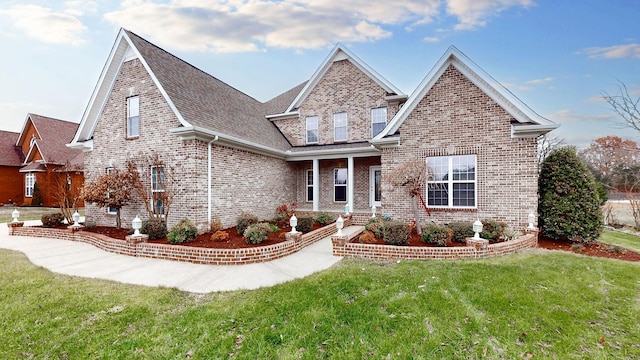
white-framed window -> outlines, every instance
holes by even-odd
[[[476,207],[477,201],[477,193],[476,189],[477,179],[476,175],[477,163],[477,155],[459,155],[457,156],[449,156],[427,157],[427,205],[434,207],[457,208],[472,208]]]
[[[334,171],[334,202],[347,202],[347,168],[335,168]]]
[[[110,214],[117,214],[117,209],[114,207],[107,207],[107,213]],[[111,174],[115,172],[115,169],[112,167],[110,167],[106,169],[106,174]],[[107,198],[110,198],[110,193],[107,193]]]
[[[386,126],[387,120],[387,107],[382,107],[380,108],[375,108],[371,110],[372,135],[374,137],[380,133]]]
[[[139,107],[139,96],[135,96],[127,98],[127,138],[139,137],[140,133]]]
[[[152,208],[154,214],[159,215],[164,215],[165,211],[164,197],[165,189],[165,177],[164,168],[159,166],[151,166],[151,180]]]
[[[25,197],[31,197],[33,196],[33,192],[34,186],[36,180],[36,176],[34,172],[30,172],[25,174]]]
[[[313,170],[311,169],[307,169],[306,172],[306,200],[307,202],[311,202],[314,200],[313,195],[313,184],[314,186],[313,179]]]
[[[318,134],[318,120],[319,120],[318,116],[311,116],[306,118],[306,142],[307,144],[318,143],[319,139]]]
[[[343,112],[334,114],[334,141],[347,141],[347,112]]]

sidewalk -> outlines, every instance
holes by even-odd
[[[123,283],[151,286],[163,286],[196,293],[204,293],[266,287],[305,277],[328,268],[343,259],[332,255],[332,246],[330,238],[326,238],[292,255],[269,262],[244,265],[204,265],[156,259],[133,257],[106,252],[86,243],[53,239],[16,236],[9,236],[7,224],[3,222],[0,226],[0,248],[19,251],[25,254],[33,264],[57,273],[81,277],[111,280]],[[356,227],[346,227],[342,232],[349,233]],[[27,221],[25,226],[40,223]]]

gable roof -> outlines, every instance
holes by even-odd
[[[103,107],[107,100],[114,82],[123,63],[137,57],[141,62],[153,80],[155,84],[181,123],[181,127],[170,130],[175,134],[206,139],[218,137],[232,144],[237,142],[250,147],[274,149],[283,152],[291,147],[277,127],[265,118],[267,106],[251,97],[156,46],[128,30],[121,29],[86,110],[77,133],[69,146],[91,148],[91,138]]]
[[[23,161],[24,155],[20,147],[16,145],[18,138],[20,134],[15,132],[3,131],[0,130],[0,166],[21,166]]]
[[[385,139],[393,136],[405,120],[429,91],[449,66],[453,66],[486,94],[495,101],[517,121],[512,127],[512,137],[536,137],[557,128],[559,125],[537,114],[512,93],[482,69],[455,47],[451,46],[439,60],[418,86],[406,102],[381,133],[370,141],[374,144],[383,144],[392,139]],[[394,138],[392,142],[398,141]]]
[[[304,87],[291,103],[284,113],[291,113],[297,110],[316,85],[317,85],[334,62],[345,60],[349,61],[386,91],[388,95],[401,98],[407,97],[400,90],[373,69],[340,43],[338,43],[332,50]]]
[[[79,151],[75,149],[70,149],[64,145],[69,142],[76,132],[79,124],[63,120],[56,119],[35,114],[28,114],[26,119],[23,125],[22,130],[16,142],[16,146],[20,146],[26,141],[31,141],[31,139],[26,139],[26,131],[31,123],[38,134],[34,146],[30,147],[29,152],[24,159],[25,163],[30,161],[36,150],[40,152],[44,162],[58,164],[63,164],[67,161],[77,156]]]

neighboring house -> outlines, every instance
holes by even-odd
[[[19,134],[14,132],[0,131],[0,204],[21,204],[23,201],[23,178],[19,172],[22,166],[24,157],[20,148],[15,145]]]
[[[18,138],[14,143],[24,155],[24,160],[19,171],[22,175],[24,186],[22,192],[25,205],[53,207],[59,206],[58,199],[62,185],[77,192],[84,186],[84,177],[83,173],[84,155],[80,150],[67,148],[65,144],[70,141],[78,128],[78,124],[34,114],[28,114]],[[42,204],[36,204],[32,203],[36,183],[42,194]],[[82,200],[78,206],[83,206]]]
[[[527,214],[537,208],[537,137],[558,126],[539,116],[455,48],[450,48],[411,96],[407,96],[342,45],[336,46],[308,81],[264,103],[258,101],[170,54],[129,31],[121,29],[74,139],[68,146],[85,151],[85,176],[90,180],[115,168],[123,168],[129,158],[155,152],[172,164],[180,164],[181,193],[175,198],[168,221],[169,226],[182,218],[189,218],[203,228],[214,215],[226,226],[233,226],[239,212],[248,211],[262,218],[270,218],[279,204],[295,200],[305,210],[341,211],[346,205],[352,211],[369,213],[373,204],[381,212],[406,221],[412,218],[411,204],[405,190],[395,188],[388,183],[388,173],[405,160],[419,159],[428,163],[431,175],[423,193],[433,216],[422,213],[423,218],[441,222],[494,218],[518,227],[526,225]],[[114,224],[112,213],[87,204],[86,215],[100,224]],[[124,224],[145,210],[140,202],[122,209]],[[149,192],[162,191],[163,185],[148,178]],[[153,169],[157,176],[163,169]]]

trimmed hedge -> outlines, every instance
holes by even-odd
[[[165,220],[152,218],[142,221],[142,225],[140,231],[142,233],[148,235],[149,240],[161,239],[167,237],[167,226]]]
[[[433,244],[439,246],[446,246],[446,242],[451,238],[452,230],[443,225],[433,223],[423,227],[422,232],[422,240],[426,243]]]
[[[197,228],[190,220],[186,219],[182,219],[172,227],[171,231],[168,233],[167,238],[168,241],[173,244],[180,244],[191,241],[195,240],[197,232]]]
[[[409,242],[410,233],[411,229],[410,226],[402,222],[393,220],[389,220],[384,222],[384,232],[383,239],[385,244],[392,245],[406,246]]]

